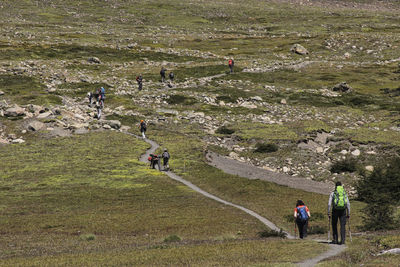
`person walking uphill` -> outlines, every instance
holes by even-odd
[[[164,149],[164,151],[162,155],[163,161],[163,170],[165,171],[169,170],[169,162],[168,164],[170,157],[170,155],[168,151],[166,150],[168,149]]]
[[[304,203],[302,200],[298,200],[296,204],[296,208],[294,209],[294,213],[295,221],[299,230],[299,235],[300,239],[307,237],[307,233],[308,221],[311,216],[308,208]]]
[[[147,126],[145,122],[143,121],[145,120],[141,120],[140,123],[140,127],[139,125],[140,131],[142,134],[143,139],[144,139],[146,138],[145,133],[147,129]]]
[[[332,244],[345,244],[345,240],[346,230],[345,228],[347,219],[350,218],[350,203],[347,194],[342,186],[341,182],[336,182],[335,189],[330,195],[328,203],[328,216],[330,220],[332,215],[332,225],[333,237]],[[338,231],[337,227],[338,219],[340,222],[340,230],[341,240],[342,241],[338,242]]]
[[[231,59],[228,61],[228,64],[230,69],[230,73],[233,73],[234,61],[235,60]]]
[[[161,81],[163,83],[164,83],[166,78],[165,73],[166,75],[166,70],[163,66],[160,71]]]
[[[143,82],[143,78],[141,74],[140,75],[136,77],[136,80],[138,84],[138,90],[141,91],[142,89]]]

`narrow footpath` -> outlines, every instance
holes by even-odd
[[[244,207],[230,202],[222,199],[205,191],[188,181],[170,171],[163,172],[172,179],[184,184],[193,190],[207,197],[224,204],[230,206],[234,207],[241,210],[254,217],[273,230],[280,231],[280,228],[270,221],[255,212]],[[337,255],[343,251],[347,246],[335,245],[329,245],[329,250],[325,252],[314,258],[298,263],[298,266],[306,267],[307,266],[314,266],[320,261],[333,256]],[[153,153],[160,147],[157,143],[153,141],[148,139],[144,139],[151,147],[142,155],[139,160],[144,163],[148,163],[149,154]],[[284,232],[287,236],[288,239],[295,239],[295,237],[288,232]],[[135,134],[124,132],[127,134],[139,139],[144,140]],[[241,165],[236,166],[235,164],[241,162],[235,161],[229,163],[232,164],[239,168]],[[326,241],[320,240],[314,240],[321,243],[326,243]],[[257,170],[259,168],[251,166]],[[224,169],[220,168],[221,170],[225,171]],[[218,166],[215,167],[219,168]]]

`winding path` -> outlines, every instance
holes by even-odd
[[[165,174],[169,176],[171,179],[175,180],[184,184],[193,190],[207,197],[219,202],[236,208],[241,210],[254,217],[260,221],[271,229],[278,231],[281,229],[275,225],[275,224],[253,211],[244,207],[230,202],[222,199],[205,191],[188,181],[170,171],[165,171]],[[314,258],[309,259],[305,261],[298,263],[298,265],[303,267],[312,266],[316,265],[319,261],[336,255],[342,252],[347,246],[334,245],[330,245],[329,250],[325,252]],[[148,163],[149,154],[154,153],[160,146],[154,141],[147,139],[143,140],[152,146],[140,157],[140,161],[143,162]],[[296,238],[289,233],[285,232],[288,239],[293,239]],[[139,139],[143,139],[140,137],[131,133],[125,132],[127,134]],[[236,166],[237,161],[231,163],[240,169],[240,164]],[[326,241],[318,240],[314,240],[321,243],[326,243]],[[252,179],[259,179],[257,178],[249,178]],[[252,168],[259,169],[254,167]],[[250,177],[244,176],[248,178]],[[219,168],[218,166],[215,167]]]

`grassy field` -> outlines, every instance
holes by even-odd
[[[107,119],[116,119],[136,130],[136,124],[142,117],[149,121],[149,136],[171,151],[171,166],[175,172],[210,193],[258,212],[286,230],[292,232],[291,215],[296,199],[303,199],[311,209],[314,238],[325,238],[327,229],[326,205],[327,197],[256,180],[250,180],[226,174],[207,165],[204,160],[204,151],[212,149],[228,155],[231,151],[217,143],[232,138],[245,150],[237,153],[242,157],[282,165],[288,158],[315,169],[306,174],[316,180],[334,180],[325,162],[342,159],[341,151],[360,148],[362,154],[357,159],[359,170],[378,163],[387,157],[400,154],[399,54],[400,8],[398,1],[351,0],[323,1],[275,0],[218,1],[204,0],[181,1],[137,0],[117,1],[27,0],[21,1],[5,0],[0,3],[0,84],[0,107],[34,104],[49,109],[75,110],[75,106],[67,106],[61,96],[83,103],[86,92],[105,86],[107,90]],[[116,132],[98,132],[66,138],[46,139],[50,130],[39,133],[25,132],[27,119],[0,117],[0,138],[4,139],[11,134],[26,140],[26,144],[0,146],[0,266],[104,265],[167,266],[287,266],[322,252],[327,246],[310,241],[300,242],[258,237],[265,228],[262,224],[239,211],[208,200],[139,162],[137,157],[148,147],[145,143]],[[380,249],[398,247],[398,231],[357,237],[344,254],[320,265],[331,266],[363,264],[367,266],[391,266],[399,260],[397,256],[370,256]],[[322,154],[298,149],[297,144],[313,139],[317,132],[329,132],[334,145]],[[361,229],[364,203],[352,200],[352,225],[355,231]],[[175,81],[172,87],[160,83],[159,71],[162,65],[175,73]],[[280,148],[276,152],[264,154],[253,152],[257,143],[271,143]],[[357,172],[335,175],[348,185],[354,186],[361,175]],[[345,81],[353,88],[350,93],[332,93],[332,86]],[[297,42],[310,51],[307,55],[298,55],[289,51]],[[144,78],[144,90],[138,93],[135,78],[140,72]],[[234,130],[232,135],[214,133],[222,124]],[[235,73],[228,74],[228,58],[235,58]],[[190,112],[203,112],[201,119],[188,116]],[[245,101],[256,105],[250,108],[240,105]],[[97,57],[101,63],[88,62],[90,57]],[[57,114],[56,120],[67,122],[67,118]],[[125,112],[115,112],[120,106]],[[210,145],[207,140],[219,140]],[[171,114],[162,110],[173,109]]]
[[[61,139],[39,140],[20,146],[6,146],[1,151],[1,197],[3,201],[1,207],[1,255],[0,265],[29,265],[46,266],[70,264],[82,266],[103,264],[112,261],[119,265],[168,265],[175,264],[212,265],[216,263],[222,265],[234,261],[238,265],[266,262],[291,262],[300,259],[291,252],[286,254],[275,253],[281,247],[286,247],[287,251],[304,250],[306,245],[312,255],[324,250],[323,246],[310,242],[304,244],[277,240],[261,240],[257,234],[266,228],[261,223],[238,210],[214,202],[171,180],[158,171],[150,170],[136,159],[147,148],[145,143],[123,134],[103,132]]]

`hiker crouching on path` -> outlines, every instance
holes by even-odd
[[[154,154],[150,154],[148,159],[150,162],[150,168],[155,169],[155,165],[157,164],[158,166],[158,170],[161,171],[161,165],[159,156]]]
[[[308,221],[311,215],[309,210],[302,200],[298,200],[296,204],[296,208],[294,209],[294,213],[295,221],[297,225],[299,231],[299,235],[300,239],[307,237],[307,233]]]
[[[164,149],[164,151],[162,155],[163,161],[163,169],[164,171],[168,171],[169,169],[169,162],[168,164],[170,156],[170,155],[168,151],[166,150],[168,149]]]
[[[328,203],[328,216],[330,220],[332,215],[332,225],[333,237],[332,244],[345,244],[345,240],[346,230],[345,228],[347,219],[351,218],[350,217],[350,203],[347,195],[343,187],[341,182],[336,182],[335,189],[330,195]],[[338,219],[340,222],[340,228],[341,240],[342,241],[338,242],[338,234],[337,225]]]
[[[145,124],[144,120],[141,120],[140,122],[140,126],[139,124],[140,131],[142,135],[143,139],[144,139],[146,138],[145,133],[147,129],[146,122]]]

